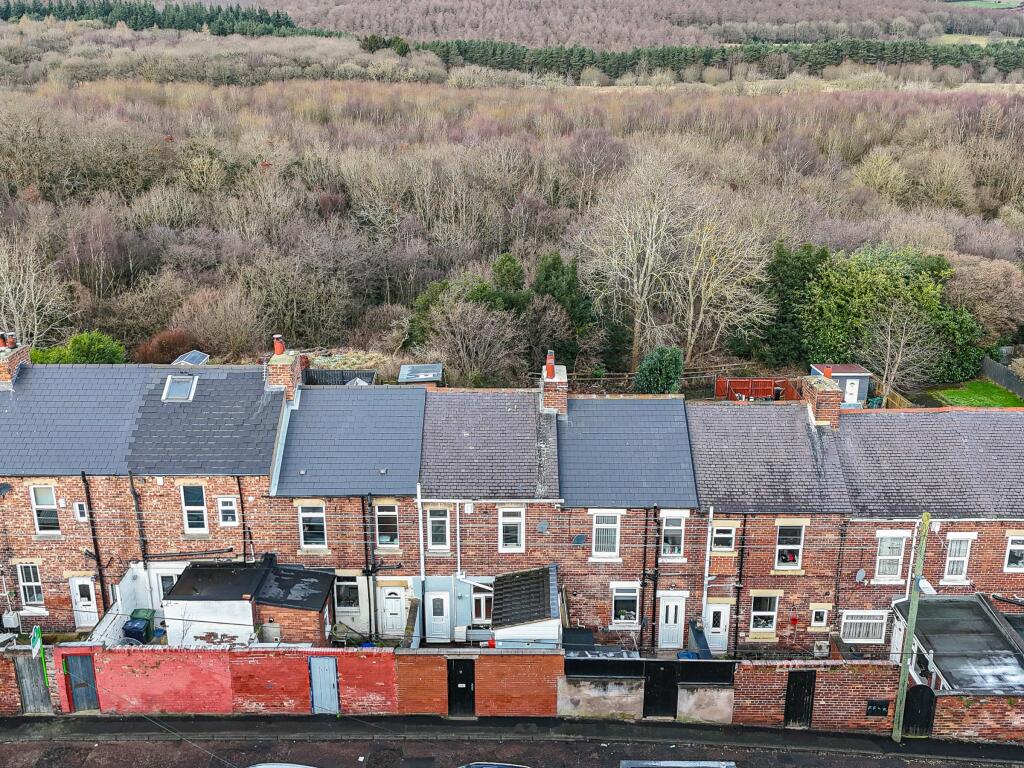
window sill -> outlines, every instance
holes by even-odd
[[[223,528],[229,528],[238,527],[240,523],[236,522],[228,523],[222,522],[218,525]]]
[[[614,624],[609,625],[609,631],[636,631],[640,629],[640,625],[638,623],[620,624]]]
[[[805,570],[801,568],[789,569],[781,569],[777,568],[770,571],[770,575],[777,576],[784,576],[788,575],[799,576],[805,575]]]
[[[38,533],[33,536],[33,541],[40,542],[57,541],[61,541],[65,538],[63,534],[59,532],[55,532],[51,533]]]
[[[719,551],[711,550],[711,556],[716,557],[730,557],[734,558],[738,556],[737,552],[734,550],[723,550]]]
[[[443,558],[451,558],[453,555],[451,551],[447,550],[426,550],[426,557]]]
[[[186,540],[195,541],[208,541],[212,539],[212,536],[208,533],[184,533],[182,537]]]
[[[521,549],[500,549],[499,547],[498,554],[525,554],[525,548]]]
[[[660,563],[677,564],[683,564],[688,563],[688,559],[686,557],[674,556],[665,556],[661,556],[659,561]]]
[[[588,562],[593,563],[604,563],[613,564],[622,563],[623,561],[621,557],[608,557],[592,556],[588,558]]]
[[[773,643],[778,641],[778,636],[774,633],[762,633],[750,632],[747,636],[747,642],[768,643]]]
[[[871,579],[869,583],[872,585],[893,586],[905,586],[905,581],[901,578],[899,579]]]
[[[305,555],[320,556],[333,554],[328,547],[301,547],[297,552],[298,555]]]
[[[18,613],[24,617],[49,617],[49,611],[44,607],[24,606]]]
[[[938,582],[940,586],[959,586],[963,587],[967,586],[971,586],[972,582],[970,580],[962,579],[942,579]]]
[[[830,627],[826,626],[811,626],[806,630],[810,633],[822,633],[822,634],[830,632]]]
[[[848,640],[841,638],[844,642],[850,645],[880,645],[884,644],[884,639],[880,640]]]
[[[382,546],[378,545],[374,550],[374,554],[387,555],[399,555],[403,554],[403,550],[398,546]]]

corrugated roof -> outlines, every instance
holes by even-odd
[[[426,400],[421,480],[424,497],[431,498],[522,499],[559,499],[555,415],[541,412],[539,393],[532,391],[479,391],[427,391]]]
[[[5,439],[0,442],[0,473],[11,475],[69,475],[78,473],[124,475],[130,470],[153,474],[263,474],[269,471],[274,435],[283,394],[264,392],[260,367],[186,367],[135,365],[34,365],[23,367],[12,391],[0,391],[0,417]],[[176,371],[200,377],[192,403],[160,403],[166,377]]]
[[[567,419],[558,420],[558,438],[560,490],[566,506],[579,507],[636,508],[642,507],[691,508],[699,505],[691,455],[686,406],[682,398],[635,398],[587,399],[569,398]]]
[[[688,417],[696,476],[702,506],[706,508],[713,505],[717,513],[846,512],[850,510],[831,430],[819,430],[812,424],[806,404],[698,404],[689,405]]]
[[[558,618],[557,577],[557,566],[553,564],[545,567],[497,575],[493,583],[492,628],[496,629],[554,618]]]
[[[416,387],[365,386],[361,387],[306,387],[300,390],[299,406],[290,412],[276,488],[278,496],[338,496],[415,494],[419,473],[424,414],[425,389]]]

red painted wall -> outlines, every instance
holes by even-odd
[[[227,714],[232,712],[231,678],[226,654],[213,650],[187,650],[143,647],[110,649],[93,655],[97,687],[100,694],[102,711],[107,713],[130,714],[176,713]]]
[[[297,654],[279,651],[231,653],[230,661],[233,701],[233,711],[241,713],[311,714],[311,698],[308,665],[308,652]]]
[[[338,657],[339,691],[342,713],[375,714],[398,714],[398,682],[394,652],[377,649],[368,649],[355,653],[351,653]]]

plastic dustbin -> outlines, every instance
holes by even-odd
[[[125,637],[135,640],[140,643],[144,644],[148,643],[151,638],[151,627],[149,622],[144,619],[131,619],[124,624],[122,629]]]
[[[132,611],[130,618],[133,620],[138,620],[140,619],[148,621],[152,625],[154,621],[156,613],[155,609],[149,609],[139,608]]]

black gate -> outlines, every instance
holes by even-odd
[[[78,711],[99,710],[98,697],[93,660],[92,655],[69,655],[64,658],[64,669],[69,681],[71,695],[72,711]]]
[[[16,675],[22,703],[22,713],[27,714],[52,714],[52,707],[48,688],[44,677],[41,659],[25,655],[14,656]]]
[[[678,704],[678,677],[679,663],[674,661],[664,661],[646,660],[645,665],[645,676],[643,717],[676,717]]]
[[[904,714],[904,736],[922,738],[931,735],[935,711],[936,699],[934,691],[928,685],[915,685],[908,690],[905,701]]]
[[[809,728],[812,721],[814,693],[816,674],[814,670],[795,670],[788,673],[784,721],[785,727],[802,728]]]
[[[473,659],[448,659],[448,702],[449,716],[458,717],[475,717],[475,663]]]

